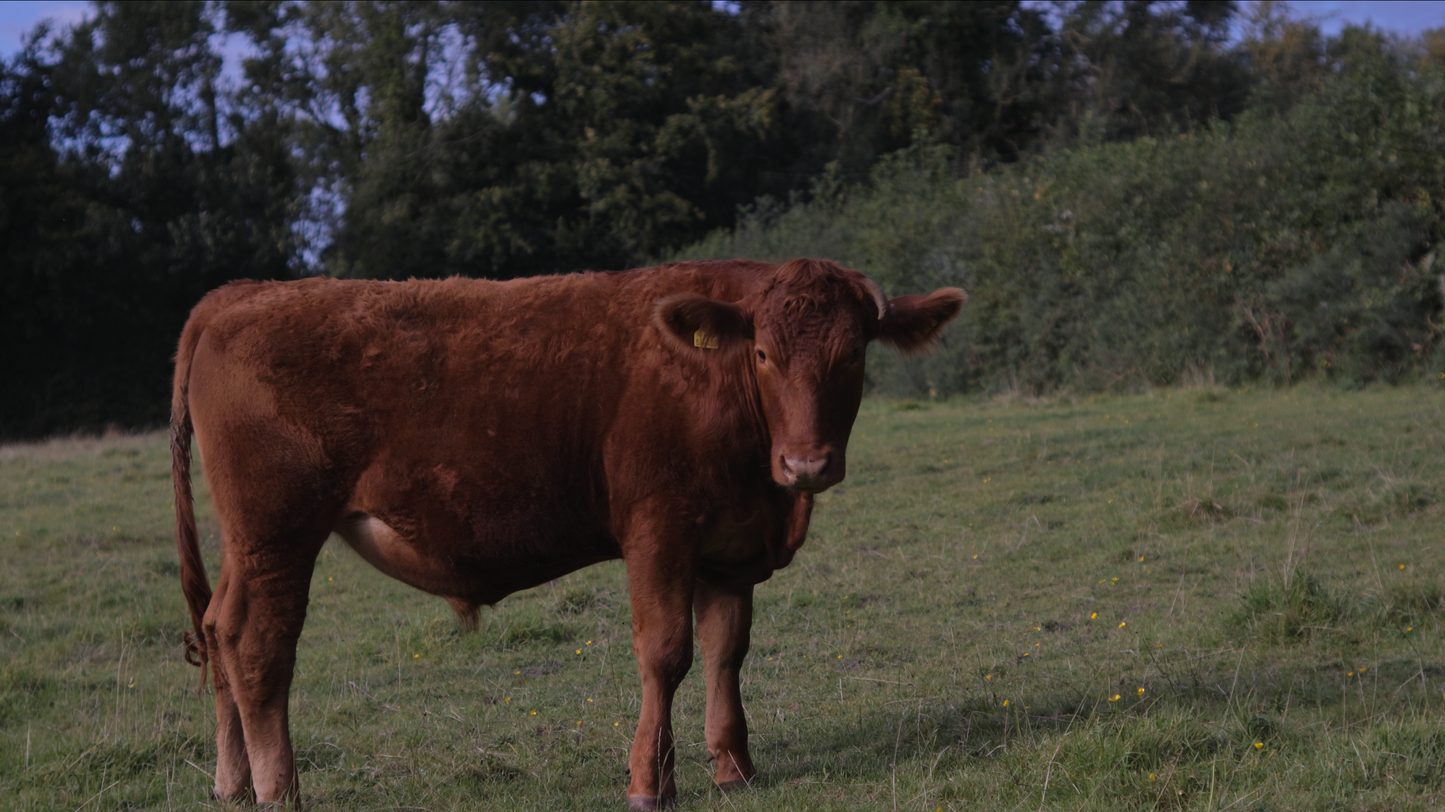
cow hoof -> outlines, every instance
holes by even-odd
[[[643,810],[656,810],[670,808],[673,804],[673,799],[669,798],[663,798],[656,796],[628,795],[627,798],[629,808]]]
[[[252,806],[255,802],[254,793],[249,789],[228,793],[222,793],[212,788],[211,793],[211,799],[221,804],[223,809],[231,809]]]
[[[719,782],[715,785],[725,793],[740,792],[750,788],[753,779],[741,779],[741,778],[723,782]]]

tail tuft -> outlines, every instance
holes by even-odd
[[[207,655],[204,640],[199,638],[191,631],[184,631],[183,636],[184,649],[183,656],[184,660],[189,664],[196,667],[202,667],[206,664]],[[202,685],[204,688],[204,679]]]

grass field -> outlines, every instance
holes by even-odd
[[[702,739],[702,677],[695,667],[676,703],[680,808],[716,810],[951,809],[1426,810],[1445,805],[1445,544],[1445,412],[1439,386],[1359,391],[1190,389],[1056,401],[865,402],[853,435],[849,481],[820,497],[812,535],[795,564],[759,587],[752,649],[743,677],[759,786],[725,797],[712,787]],[[462,635],[444,603],[381,576],[333,539],[317,567],[291,707],[305,801],[309,809],[620,809],[638,694],[622,565],[604,564],[508,599],[483,615],[479,633]],[[160,434],[3,447],[0,458],[0,806],[10,810],[207,809],[214,752],[212,705],[195,693],[199,672],[181,661],[181,631],[188,623],[174,561],[168,451]],[[198,504],[213,582],[217,572],[214,532],[202,486]]]

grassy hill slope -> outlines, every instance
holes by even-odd
[[[682,809],[1319,809],[1437,809],[1445,799],[1445,647],[1441,641],[1445,559],[1439,528],[1445,508],[1445,414],[1437,384],[1361,391],[1184,389],[1059,400],[866,401],[853,435],[849,481],[820,497],[812,536],[794,565],[759,587],[753,646],[744,674],[760,786],[725,798],[711,786],[703,751],[701,670],[689,675],[676,704]],[[291,707],[309,809],[620,809],[638,696],[623,566],[606,563],[510,598],[484,614],[478,634],[462,635],[443,602],[386,579],[333,539],[317,567]],[[199,673],[181,662],[180,632],[187,625],[174,558],[166,441],[160,434],[3,447],[0,457],[0,790],[10,810],[208,808],[214,720],[209,699],[194,695]],[[206,538],[212,578],[217,574],[215,538]],[[203,539],[216,532],[202,499]]]

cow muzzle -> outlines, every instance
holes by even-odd
[[[846,470],[844,455],[841,451],[826,447],[806,450],[785,450],[775,458],[775,478],[782,484],[795,490],[810,493],[819,493],[843,480]]]

